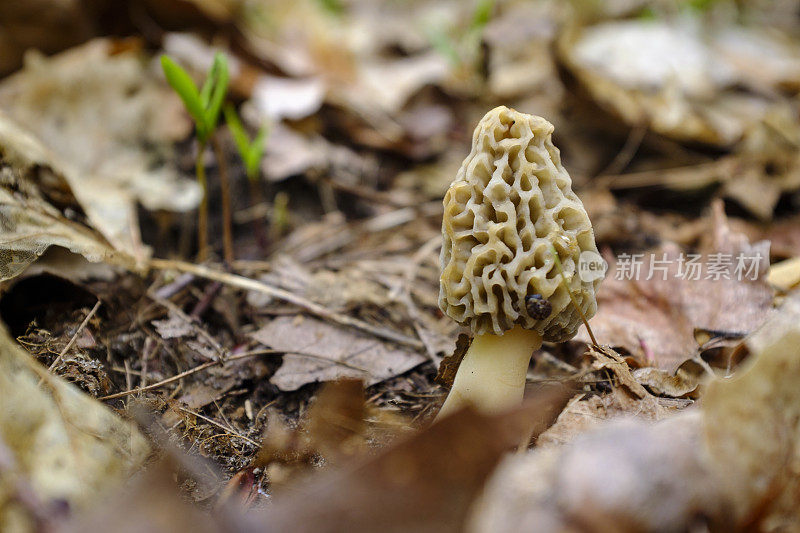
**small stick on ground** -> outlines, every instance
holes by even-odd
[[[424,349],[423,343],[418,339],[335,312],[321,305],[285,290],[268,285],[262,282],[234,274],[217,271],[208,267],[179,261],[159,259],[150,259],[149,267],[163,270],[170,269],[191,273],[197,276],[221,282],[241,289],[256,291],[295,305],[323,319],[360,330],[380,338],[418,349]]]
[[[98,400],[103,401],[115,399],[160,388],[207,369],[221,364],[259,355],[268,355],[283,354],[287,352],[271,349],[260,349],[237,354],[229,357],[223,361],[219,360],[209,361],[171,377],[149,385],[128,390],[97,398]],[[296,352],[289,352],[292,354],[311,358],[336,364],[369,374],[367,370],[346,363],[315,355]]]
[[[71,338],[67,345],[64,347],[56,358],[48,368],[48,372],[52,372],[55,367],[59,364],[65,355],[73,345],[77,339],[78,336],[98,310],[101,304],[99,299],[92,309],[87,315]],[[39,382],[40,387],[44,380],[42,378]]]

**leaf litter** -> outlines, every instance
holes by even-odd
[[[137,39],[94,39],[47,58],[30,53],[23,69],[0,82],[0,134],[2,214],[0,315],[25,349],[54,372],[39,390],[64,386],[88,414],[96,396],[116,410],[111,427],[140,425],[156,457],[131,481],[117,470],[105,474],[102,456],[87,459],[61,442],[26,463],[0,424],[0,487],[10,487],[12,509],[0,506],[0,519],[63,529],[252,531],[268,528],[323,531],[358,530],[483,531],[549,530],[788,529],[796,523],[795,374],[797,219],[797,60],[789,19],[782,7],[739,8],[753,23],[746,28],[714,6],[674,14],[660,7],[593,5],[586,20],[557,2],[416,3],[415,9],[362,2],[301,2],[242,11],[201,0],[131,15],[130,29],[148,21]],[[587,332],[573,342],[542,347],[528,373],[527,407],[492,418],[465,412],[442,424],[429,425],[446,391],[436,381],[438,363],[444,385],[457,363],[450,355],[461,332],[437,310],[441,195],[468,148],[473,123],[495,102],[545,116],[556,125],[556,144],[592,219],[600,249],[619,271],[621,254],[642,254],[644,276],[657,258],[673,259],[664,279],[616,280],[613,268],[600,286],[598,315],[589,322],[601,345],[589,345]],[[200,190],[189,178],[196,153],[187,117],[153,64],[163,49],[198,75],[218,50],[230,56],[232,102],[240,106],[248,134],[269,127],[259,194],[254,195],[227,130],[219,131],[224,162],[209,154],[204,163],[214,192],[225,162],[231,174],[236,258],[192,264],[192,211]],[[110,496],[83,495],[91,505],[61,510],[32,469],[64,457],[87,464],[81,482]],[[678,279],[675,267],[682,254],[735,254],[761,254],[753,279]],[[638,37],[632,67],[607,61],[610,51]],[[218,253],[223,224],[211,194],[211,244]],[[71,418],[49,404],[53,423],[69,429]],[[24,407],[16,380],[0,392]],[[95,302],[102,303],[87,325],[81,325]],[[20,60],[0,53],[2,66]]]

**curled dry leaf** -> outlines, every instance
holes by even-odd
[[[469,335],[461,333],[457,338],[455,348],[452,354],[443,358],[440,364],[434,381],[443,387],[448,390],[452,387],[458,368],[466,353],[472,341]]]
[[[675,398],[695,398],[699,396],[699,388],[702,382],[710,376],[707,371],[707,366],[695,359],[689,359],[678,367],[674,375],[661,369],[650,367],[636,369],[632,373],[634,378],[654,394]]]
[[[621,386],[625,388],[634,398],[640,399],[649,395],[644,388],[633,376],[630,369],[624,359],[610,347],[589,345],[588,354],[593,358],[592,367],[597,370],[607,369],[611,372]]]
[[[28,133],[4,115],[0,113],[0,219],[3,229],[0,239],[0,281],[12,278],[20,274],[51,246],[59,246],[81,255],[92,262],[100,262],[132,268],[135,264],[133,257],[124,252],[114,250],[103,236],[78,221],[68,219],[62,210],[53,205],[70,206],[74,200],[72,190],[62,172],[62,167],[57,158]]]
[[[367,335],[312,318],[299,316],[295,317],[278,317],[252,335],[255,340],[274,349],[285,352],[282,365],[269,381],[285,391],[295,390],[308,383],[334,380],[343,377],[357,377],[371,385],[409,370],[427,360],[423,355]]]

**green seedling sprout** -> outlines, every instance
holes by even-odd
[[[262,203],[263,195],[259,180],[260,163],[264,152],[266,138],[268,133],[268,126],[266,122],[251,141],[238,115],[232,105],[228,104],[223,108],[225,119],[245,168],[246,175],[249,181],[253,206]],[[266,249],[268,240],[264,229],[258,220],[253,220],[253,228],[256,239],[261,249]]]
[[[258,181],[259,175],[259,168],[264,150],[268,129],[266,124],[260,129],[255,138],[251,140],[245,130],[234,108],[230,105],[226,105],[224,109],[224,114],[228,127],[231,132],[239,154],[244,164],[247,177],[251,182]]]
[[[215,132],[223,102],[228,89],[229,77],[227,60],[224,54],[217,52],[209,72],[201,89],[199,89],[187,72],[167,55],[161,55],[161,64],[167,81],[181,99],[195,123],[197,140],[199,145],[195,162],[195,171],[197,179],[203,190],[203,195],[198,215],[198,261],[206,261],[208,254],[208,188],[203,158],[206,146]],[[232,240],[230,226],[230,207],[227,195],[227,176],[222,175],[226,173],[221,170],[221,176],[223,183],[223,211],[226,260],[232,260]]]

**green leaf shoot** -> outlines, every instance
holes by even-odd
[[[168,83],[182,100],[187,110],[197,125],[198,130],[204,128],[205,124],[205,111],[196,85],[187,72],[167,55],[161,55],[161,65]]]
[[[196,125],[196,133],[199,141],[204,144],[212,134],[216,127],[223,102],[228,89],[229,79],[227,60],[224,54],[217,52],[208,75],[200,91],[186,71],[167,55],[161,55],[161,64],[168,82],[180,97]]]
[[[255,138],[251,141],[242,124],[234,108],[230,105],[226,105],[224,109],[225,120],[232,135],[237,149],[244,164],[248,178],[252,180],[256,180],[258,176],[259,165],[263,154],[268,127],[265,125],[261,128]]]
[[[229,74],[227,60],[224,54],[217,52],[209,75],[209,79],[213,80],[213,84],[209,100],[206,106],[206,124],[210,131],[213,131],[216,127],[223,102],[228,89],[229,79]]]

